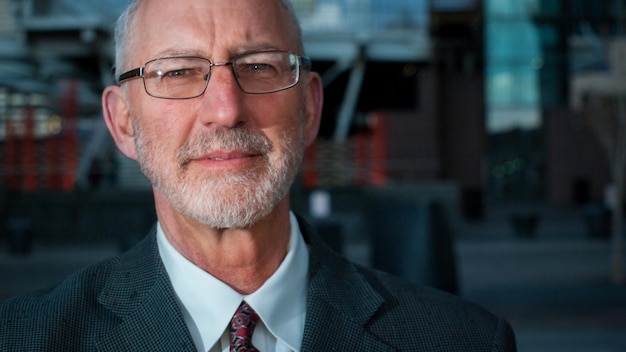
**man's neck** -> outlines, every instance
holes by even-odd
[[[270,215],[249,228],[243,229],[215,229],[199,223],[177,212],[157,196],[155,200],[159,221],[169,242],[186,258],[194,264],[230,286],[241,294],[249,294],[256,291],[277,269],[287,254],[290,234],[289,205],[288,199],[283,199]]]

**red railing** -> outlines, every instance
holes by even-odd
[[[75,81],[69,81],[65,87],[64,96],[62,100],[63,126],[56,134],[41,134],[42,126],[50,122],[38,118],[39,109],[50,109],[30,105],[26,103],[22,106],[11,106],[4,118],[5,136],[3,148],[4,158],[4,169],[2,173],[7,191],[20,192],[55,191],[71,191],[74,187],[79,154],[77,85]]]
[[[320,140],[306,150],[302,176],[302,181],[306,187],[311,188],[352,185],[369,186],[382,186],[388,181],[387,158],[387,132],[386,128],[387,118],[383,113],[371,113],[368,119],[368,128],[356,133],[344,142],[325,141]]]

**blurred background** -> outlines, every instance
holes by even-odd
[[[435,286],[481,304],[508,319],[516,330],[521,351],[626,351],[626,289],[624,285],[623,200],[626,160],[626,0],[293,0],[304,31],[305,47],[325,85],[325,105],[319,141],[307,151],[303,168],[292,190],[294,209],[309,219],[334,248],[358,263],[396,273],[416,282]],[[146,234],[156,221],[150,187],[136,165],[118,152],[100,115],[100,92],[113,82],[112,25],[128,0],[0,0],[0,298],[51,285],[72,271],[125,250]]]

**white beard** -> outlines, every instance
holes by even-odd
[[[166,199],[171,206],[184,215],[213,228],[248,228],[267,216],[287,194],[303,158],[304,144],[302,124],[295,130],[285,132],[275,146],[263,135],[255,131],[243,128],[208,130],[186,142],[180,149],[174,162],[163,157],[166,153],[160,150],[158,141],[147,140],[141,127],[133,121],[138,162],[143,172],[152,184]],[[262,155],[259,162],[249,169],[242,172],[204,175],[191,174],[187,167],[190,160],[216,149],[238,149]]]

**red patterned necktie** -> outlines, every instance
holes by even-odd
[[[231,320],[230,339],[230,352],[258,352],[258,349],[252,345],[252,335],[259,317],[257,313],[244,301],[242,302]]]

